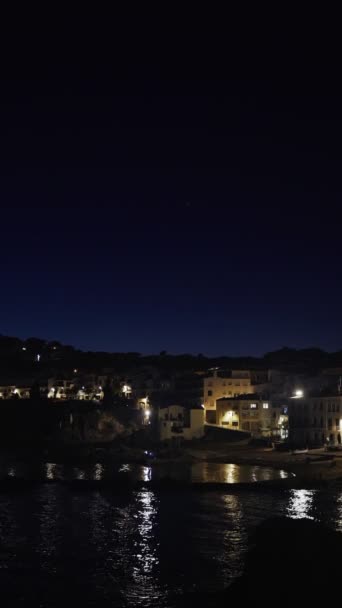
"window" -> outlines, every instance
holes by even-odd
[[[208,390],[208,396],[212,396],[213,392],[212,390]]]
[[[237,421],[233,421],[232,423],[232,427],[233,426],[237,427],[238,426],[238,422]]]
[[[251,404],[250,405],[250,409],[256,409],[257,407],[258,406],[254,403],[253,403]]]
[[[332,426],[332,419],[330,418],[328,418],[328,428],[330,429]]]
[[[268,409],[269,408],[269,404],[267,403],[263,403],[263,409]]]
[[[335,420],[336,427],[338,427],[339,429],[340,423],[340,422],[338,418],[336,419]]]

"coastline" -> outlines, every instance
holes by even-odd
[[[268,448],[259,448],[243,445],[201,445],[186,447],[174,453],[165,453],[162,457],[148,458],[143,450],[101,448],[88,446],[86,451],[73,446],[71,452],[64,453],[62,459],[54,459],[54,449],[33,452],[24,449],[17,451],[8,450],[0,452],[0,463],[31,462],[37,464],[57,463],[73,466],[86,466],[100,463],[105,465],[132,464],[144,466],[154,466],[174,464],[189,465],[200,463],[232,464],[265,467],[284,470],[290,475],[286,478],[260,481],[231,483],[223,482],[201,482],[179,481],[166,477],[162,479],[144,481],[131,479],[123,474],[112,480],[61,480],[57,479],[29,480],[7,477],[0,480],[0,492],[16,488],[27,488],[38,483],[60,483],[75,489],[97,489],[134,488],[147,487],[160,490],[183,490],[188,487],[198,491],[287,491],[293,489],[336,489],[342,487],[342,458],[340,454],[328,454],[320,450],[313,450],[304,454],[292,454],[288,452],[278,452]]]

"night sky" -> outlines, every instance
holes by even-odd
[[[220,355],[260,354],[286,345],[295,347],[318,346],[328,350],[342,349],[341,236],[338,208],[341,200],[341,95],[327,73],[322,81],[314,69],[301,74],[262,72],[197,68],[169,74],[148,64],[136,64],[130,70],[110,60],[88,64],[66,63],[55,61],[37,66],[21,61],[19,70],[2,74],[0,180],[1,218],[0,257],[1,270],[0,333],[22,337],[34,336],[55,339],[86,349],[155,353],[162,350]]]

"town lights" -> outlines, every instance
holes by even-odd
[[[146,410],[145,413],[145,415],[148,419],[150,417],[151,413],[151,411],[150,410]]]
[[[296,389],[293,396],[291,397],[294,398],[302,398],[304,393],[303,394],[303,390],[299,389]]]

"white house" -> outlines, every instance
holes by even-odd
[[[205,411],[202,406],[185,407],[178,405],[168,405],[159,407],[158,415],[159,441],[165,441],[175,439],[180,439],[189,440],[201,438],[204,434],[204,421]]]

